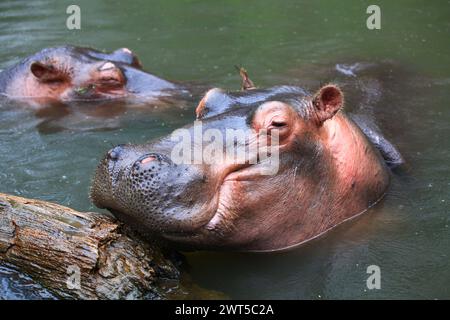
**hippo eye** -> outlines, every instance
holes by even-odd
[[[286,122],[279,120],[273,120],[271,123],[271,127],[280,128],[286,126],[287,124]]]
[[[286,143],[286,139],[291,135],[296,126],[297,115],[295,110],[289,105],[285,103],[277,101],[269,101],[260,105],[253,116],[251,128],[258,132],[262,130],[263,134],[267,133],[269,135],[278,136],[280,145]]]
[[[120,86],[121,84],[120,80],[117,79],[112,77],[106,77],[108,78],[104,78],[100,79],[100,83],[105,86]]]
[[[273,130],[275,130],[278,134],[280,138],[284,137],[289,134],[290,131],[289,124],[288,120],[283,117],[275,117],[270,120],[268,127],[267,128],[267,129],[269,133]]]

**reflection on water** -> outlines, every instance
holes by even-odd
[[[374,115],[387,137],[397,145],[409,165],[393,176],[392,185],[384,201],[360,218],[345,224],[321,238],[291,252],[272,254],[212,253],[188,253],[189,270],[194,280],[204,287],[220,291],[233,298],[446,298],[450,297],[449,163],[450,137],[448,94],[450,87],[450,55],[448,45],[450,7],[447,2],[419,3],[408,1],[379,1],[382,11],[382,30],[369,32],[365,27],[365,10],[368,4],[356,1],[352,6],[324,1],[288,1],[282,6],[275,2],[253,1],[231,5],[205,1],[174,3],[163,1],[79,1],[82,12],[82,30],[70,31],[65,28],[65,9],[70,1],[38,1],[29,2],[1,1],[0,6],[0,69],[44,47],[64,44],[87,45],[110,50],[128,46],[139,55],[146,69],[161,77],[183,81],[195,81],[237,90],[240,84],[233,66],[238,64],[246,67],[257,85],[300,84],[314,91],[321,83],[335,81],[343,86],[346,97],[346,109]],[[103,154],[114,144],[131,142],[139,143],[164,135],[194,119],[195,102],[173,108],[157,108],[153,106],[115,110],[109,117],[92,115],[89,104],[75,107],[68,114],[31,110],[18,103],[1,101],[0,109],[0,192],[52,201],[81,210],[95,210],[88,198],[91,175]],[[30,279],[3,266],[0,270],[0,298],[51,298],[43,289],[29,289]],[[368,291],[365,285],[367,265],[380,265],[382,274],[382,289]],[[367,72],[345,68],[356,63],[371,65]]]

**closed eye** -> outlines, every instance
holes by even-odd
[[[271,124],[272,127],[276,127],[278,128],[283,127],[287,125],[287,123],[283,121],[272,121]]]
[[[60,85],[66,82],[65,79],[61,79],[55,78],[57,79],[51,79],[44,81],[47,83],[45,84],[54,85]]]
[[[108,78],[104,78],[100,79],[100,84],[104,85],[113,86],[117,86],[121,85],[121,81],[115,78],[109,77]]]

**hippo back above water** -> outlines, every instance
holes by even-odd
[[[240,140],[224,141],[222,149],[225,155],[228,145],[250,148],[263,139],[277,157],[277,170],[269,174],[262,174],[267,159],[256,156],[239,164],[226,155],[219,161],[180,163],[174,160],[173,155],[178,146],[172,135],[144,145],[121,145],[109,151],[98,167],[91,191],[93,202],[99,207],[108,209],[120,219],[133,226],[144,234],[162,238],[182,248],[193,249],[220,249],[262,251],[285,249],[312,239],[343,222],[365,211],[383,197],[390,182],[389,169],[380,152],[357,125],[342,110],[344,100],[342,91],[336,85],[325,85],[313,95],[301,88],[285,86],[231,93],[220,89],[211,89],[197,106],[197,117],[201,127],[196,124],[183,127],[188,136],[202,135],[211,137],[213,131],[216,136],[227,137],[227,130],[243,130],[250,133]],[[208,138],[191,144],[208,148]],[[272,143],[272,137],[277,137],[277,144]]]
[[[61,46],[63,47],[48,48],[26,58],[17,64],[5,70],[0,73],[0,93],[8,98],[25,100],[32,103],[40,104],[57,101],[86,101],[123,98],[132,99],[156,100],[162,97],[173,95],[188,95],[187,90],[182,86],[162,79],[143,71],[141,63],[135,54],[126,48],[119,49],[109,54],[92,49],[70,46]]]

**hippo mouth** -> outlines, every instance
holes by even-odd
[[[210,217],[209,220],[196,228],[188,231],[163,231],[160,235],[164,238],[171,241],[190,240],[200,239],[206,233],[214,233],[224,237],[227,231],[231,231],[234,227],[234,220],[238,217],[233,212],[234,195],[239,194],[239,189],[242,184],[251,182],[261,177],[261,168],[263,164],[260,163],[256,164],[245,164],[231,169],[224,175],[219,184],[214,196],[211,200],[212,206],[210,212],[199,212],[198,214]]]

